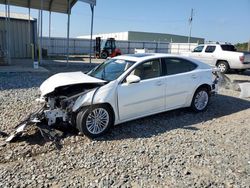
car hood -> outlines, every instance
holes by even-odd
[[[45,96],[45,95],[50,93],[54,91],[56,88],[64,86],[75,85],[75,84],[94,83],[100,84],[101,83],[105,83],[106,81],[89,76],[87,74],[83,74],[85,73],[79,71],[79,72],[61,73],[56,74],[50,77],[42,83],[40,87],[41,95],[41,96]]]

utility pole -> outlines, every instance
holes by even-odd
[[[190,45],[191,39],[192,29],[193,15],[193,7],[191,10],[191,15],[189,19],[189,30],[190,28],[189,33],[188,41],[189,47],[189,52],[190,50]]]

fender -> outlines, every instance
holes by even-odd
[[[115,119],[118,117],[117,110],[118,112],[117,102],[114,100],[118,97],[114,97],[117,95],[116,88],[118,83],[117,81],[113,81],[105,85],[92,90],[89,92],[83,95],[78,97],[73,106],[72,109],[73,112],[76,112],[85,106],[89,106],[93,104],[98,104],[107,103],[111,105],[115,114]]]

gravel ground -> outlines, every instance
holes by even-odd
[[[4,135],[0,136],[0,187],[125,187],[250,187],[250,99],[238,99],[239,92],[221,88],[219,95],[213,97],[207,112],[196,114],[187,109],[176,110],[129,122],[115,127],[111,133],[97,140],[90,140],[84,136],[80,136],[70,132],[55,143],[44,140],[35,128],[30,130],[16,142],[8,144],[4,143]],[[39,95],[38,87],[47,77],[61,69],[56,66],[45,65],[53,71],[49,74],[25,73],[18,73],[0,74],[0,131],[10,132],[18,122],[34,109],[36,105],[34,101]],[[229,74],[230,79],[240,81],[245,80],[250,81],[249,72],[244,75]],[[74,66],[63,70],[68,71],[89,69],[85,67]]]

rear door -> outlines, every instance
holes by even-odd
[[[127,84],[125,79],[121,84],[118,85],[118,103],[120,120],[127,120],[161,111],[165,110],[165,81],[163,76],[162,78],[162,71],[161,66],[160,59],[155,59],[144,62],[136,67],[130,74],[132,74],[140,77],[141,81],[138,83]]]
[[[215,66],[216,64],[216,56],[215,58],[216,46],[214,45],[207,45],[205,48],[205,50],[203,54],[202,55],[203,57],[202,58],[204,63],[206,63],[212,66]]]
[[[178,58],[169,57],[165,58],[164,57],[163,65],[163,69],[166,76],[166,109],[172,109],[182,107],[189,103],[195,89],[199,83],[199,74],[197,74],[197,69],[196,71],[197,66],[196,64],[192,62],[182,58]]]

